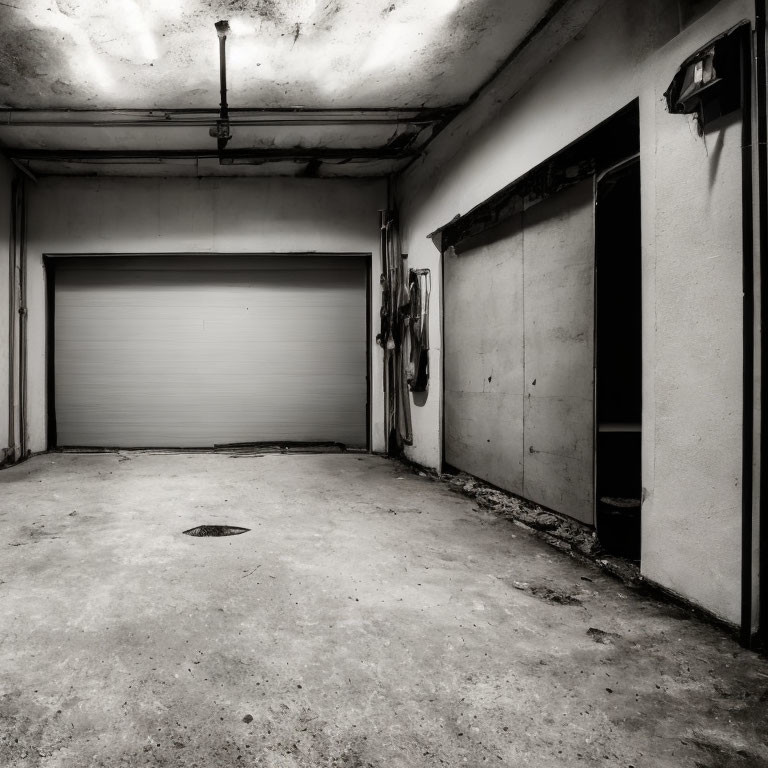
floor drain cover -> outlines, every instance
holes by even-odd
[[[201,525],[182,532],[187,535],[198,537],[216,537],[238,535],[249,531],[250,529],[240,527],[221,525]]]

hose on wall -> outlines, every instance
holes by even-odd
[[[381,325],[377,340],[384,352],[385,435],[389,455],[398,455],[404,446],[413,444],[413,436],[410,405],[409,372],[412,335],[411,296],[409,282],[406,272],[407,255],[402,254],[397,217],[392,211],[382,211],[380,220],[382,268],[381,282],[382,290]]]
[[[431,289],[431,277],[429,269],[410,269],[409,274],[410,314],[410,331],[408,335],[409,359],[407,375],[408,388],[413,392],[424,392],[428,389],[429,375],[429,308]]]

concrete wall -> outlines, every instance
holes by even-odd
[[[589,524],[593,523],[594,377],[594,233],[593,178],[588,179],[524,210],[491,243],[457,253],[449,251],[444,255],[445,461],[505,489]]]
[[[10,297],[9,288],[9,245],[11,222],[11,186],[13,175],[13,167],[4,157],[0,156],[0,463],[4,459],[9,445],[8,415],[9,411],[9,392],[8,385],[10,360],[9,355],[9,316],[8,309]]]
[[[243,253],[364,252],[373,254],[372,277],[378,289],[379,259],[378,209],[386,206],[386,187],[383,181],[321,180],[273,178],[269,179],[99,179],[50,177],[29,188],[28,298],[29,316],[29,430],[31,451],[46,450],[45,288],[42,255],[52,253],[86,254],[99,253]],[[381,353],[372,338],[373,370],[372,394],[373,448],[383,449],[383,404],[381,388]],[[380,306],[379,290],[372,290],[374,329]]]
[[[741,437],[741,272],[740,121],[725,121],[700,139],[690,118],[666,114],[662,94],[683,59],[714,36],[753,14],[750,0],[724,0],[683,29],[679,5],[661,0],[641,3],[624,0],[576,1],[569,8],[570,32],[582,31],[527,83],[520,80],[537,56],[526,54],[511,68],[518,70],[492,88],[434,142],[428,153],[401,178],[397,192],[403,227],[404,246],[413,267],[427,267],[440,275],[440,257],[426,235],[475,205],[584,134],[633,99],[640,99],[643,251],[644,374],[643,389],[643,571],[646,576],[734,623],[739,621]],[[408,454],[413,460],[436,468],[441,462],[440,321],[435,311],[430,329],[432,348],[430,395],[422,407],[413,407],[414,443]],[[433,306],[440,306],[439,283],[436,279]]]

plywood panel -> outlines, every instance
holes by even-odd
[[[60,267],[56,279],[55,351],[57,432],[59,445],[141,447],[163,446],[202,447],[216,444],[270,440],[337,441],[353,446],[366,445],[367,360],[365,267],[359,259],[250,259],[191,261],[185,271],[178,260],[114,261],[111,269],[104,259]]]
[[[522,233],[519,219],[510,226],[504,237],[488,245],[480,245],[459,255],[445,254],[445,453],[447,462],[508,490],[522,493],[523,483],[523,324]]]
[[[593,523],[593,450],[594,418],[593,414],[594,348],[594,224],[593,183],[590,179],[525,211],[525,368],[526,390],[525,439],[525,497],[589,523]]]
[[[593,444],[592,424],[593,408],[591,400],[569,397],[531,397],[526,398],[525,411],[525,479],[524,496],[559,512],[591,524],[593,520],[592,448]]]
[[[493,232],[494,242],[477,245],[458,255],[448,251],[445,256],[445,458],[447,463],[541,504],[591,524],[593,517],[593,363],[594,286],[593,188],[591,179],[527,210],[503,232]]]

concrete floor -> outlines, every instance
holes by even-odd
[[[768,765],[768,661],[738,648],[731,638],[674,608],[636,594],[600,571],[577,564],[512,524],[476,510],[470,500],[381,457],[362,455],[274,455],[234,458],[222,454],[47,454],[0,473],[0,766],[249,766],[377,768],[459,765],[721,768]],[[250,527],[245,535],[218,539],[190,538],[181,531],[204,522]]]

